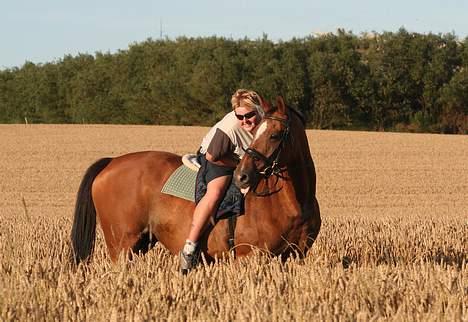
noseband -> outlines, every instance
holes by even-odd
[[[245,153],[249,155],[255,161],[263,160],[264,166],[262,170],[255,169],[257,173],[261,175],[264,179],[268,179],[272,174],[279,176],[282,170],[279,164],[279,160],[281,152],[285,145],[285,143],[288,137],[290,128],[289,119],[281,118],[273,116],[265,116],[264,119],[269,119],[281,122],[285,127],[280,140],[280,144],[278,146],[269,157],[266,156],[260,152],[255,149],[251,148],[244,149]]]

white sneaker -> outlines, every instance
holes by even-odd
[[[181,273],[185,275],[187,273],[198,265],[200,254],[200,252],[201,251],[197,250],[192,253],[187,254],[182,251],[179,253],[180,265],[180,269]]]

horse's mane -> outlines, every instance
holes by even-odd
[[[302,112],[292,107],[288,106],[287,105],[288,110],[290,110],[295,114],[297,115],[295,116],[298,116],[302,123],[305,129],[306,125],[306,118]]]
[[[288,116],[288,119],[291,120],[292,115],[296,115],[299,119],[300,120],[304,130],[305,130],[306,126],[306,118],[303,113],[296,109],[290,106],[286,106],[286,112]],[[277,106],[272,106],[265,115],[267,116],[271,116],[276,110],[277,112]],[[295,138],[293,136],[289,135],[288,139],[291,143],[292,146],[295,146],[294,142]]]
[[[300,119],[303,126],[306,127],[306,118],[302,112],[290,106],[286,106],[287,110],[289,110],[291,111]],[[265,114],[268,115],[272,115],[277,109],[277,107],[275,105],[270,111]]]

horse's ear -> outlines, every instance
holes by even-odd
[[[271,107],[269,104],[264,98],[259,95],[261,106],[265,113],[268,113],[270,111]]]
[[[286,107],[283,98],[280,96],[279,95],[276,99],[276,104],[278,112],[282,114],[286,114]]]

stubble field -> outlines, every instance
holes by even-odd
[[[259,321],[295,320],[300,321],[468,321],[468,136],[327,131],[307,131],[317,171],[317,195],[321,208],[323,224],[318,239],[305,260],[290,260],[284,264],[261,253],[242,261],[232,263],[228,260],[200,268],[185,278],[178,274],[178,261],[159,246],[130,264],[122,262],[113,266],[108,260],[102,237],[98,236],[95,255],[91,264],[74,269],[68,262],[70,232],[75,196],[83,173],[95,159],[143,150],[165,150],[181,154],[195,151],[208,128],[184,127],[77,125],[0,125],[0,320],[97,321],[195,320],[200,321],[222,320]]]

